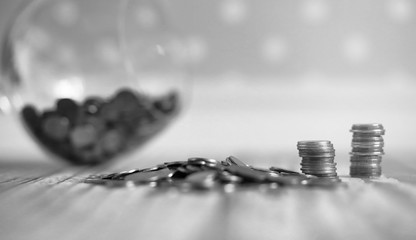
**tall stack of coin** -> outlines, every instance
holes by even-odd
[[[350,177],[378,177],[382,174],[381,164],[382,156],[384,153],[383,146],[384,148],[384,141],[382,135],[385,135],[385,130],[382,124],[376,123],[370,124],[354,124],[350,130],[353,134],[352,143],[352,148],[350,160],[351,161],[350,170]]]
[[[304,174],[313,175],[319,177],[326,177],[337,178],[336,167],[336,163],[334,162],[335,154],[335,150],[332,143],[327,140],[315,140],[313,141],[299,141],[297,144],[299,155],[302,159],[301,164],[301,170]]]

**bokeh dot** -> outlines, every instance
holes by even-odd
[[[228,24],[233,25],[242,23],[247,17],[248,13],[248,7],[246,2],[242,0],[223,0],[225,1],[221,1],[219,12],[220,10],[220,15],[223,21]]]
[[[208,45],[205,39],[201,37],[197,36],[192,36],[194,37],[190,37],[186,42],[187,42],[186,46],[187,45],[189,60],[191,63],[195,63],[200,62],[206,58],[208,54]]]
[[[326,1],[322,0],[304,0],[301,6],[301,16],[306,23],[309,24],[318,24],[324,22],[329,16],[330,9],[328,4]]]
[[[78,19],[79,15],[79,9],[75,2],[71,1],[57,1],[57,2],[53,10],[53,16],[57,22],[63,25],[69,26],[74,24]]]
[[[386,7],[389,15],[392,19],[398,22],[406,22],[410,20],[412,18],[413,14],[413,5],[410,1],[406,0],[389,0]]]
[[[136,15],[136,20],[139,25],[144,28],[151,28],[157,25],[159,21],[159,17],[155,9],[149,6],[140,6],[137,8]]]
[[[344,40],[343,46],[343,50],[344,54],[348,61],[352,63],[361,63],[367,60],[370,56],[370,45],[368,39],[367,40],[364,36],[358,35],[352,35],[348,37]]]
[[[271,63],[274,63],[283,61],[286,57],[288,53],[288,48],[287,44],[285,40],[279,37],[274,36],[272,37],[268,37],[264,39],[260,46],[260,49],[262,57],[267,61]]]
[[[57,52],[56,53],[59,61],[66,64],[71,64],[75,62],[76,60],[76,55],[75,50],[68,46],[60,46],[57,50]]]
[[[37,50],[43,50],[47,48],[52,44],[52,40],[50,35],[49,35],[47,31],[42,28],[34,26],[32,26],[25,34],[25,43]]]
[[[120,54],[117,45],[113,41],[109,40],[103,40],[97,45],[96,50],[97,56],[102,62],[107,64],[110,65],[118,63],[120,60]]]

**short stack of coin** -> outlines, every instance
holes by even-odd
[[[313,175],[319,177],[337,178],[336,167],[336,163],[334,162],[335,154],[335,150],[332,143],[327,140],[316,140],[312,141],[299,141],[297,144],[299,155],[302,159],[301,164],[301,170],[304,174]]]
[[[384,153],[383,146],[384,148],[384,141],[382,135],[385,135],[385,130],[382,124],[374,123],[370,124],[354,124],[350,130],[353,134],[352,143],[352,148],[350,160],[351,161],[350,170],[350,177],[378,177],[382,174],[381,164],[382,156]]]

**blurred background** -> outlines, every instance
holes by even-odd
[[[332,141],[338,153],[337,161],[348,163],[348,153],[352,136],[349,130],[353,123],[381,122],[386,129],[386,160],[401,158],[412,160],[416,145],[413,140],[416,135],[416,2],[408,0],[241,0],[166,0],[160,2],[166,15],[186,44],[189,54],[182,60],[189,66],[190,80],[189,101],[183,114],[170,128],[135,155],[131,157],[132,161],[153,158],[156,162],[182,159],[193,156],[203,156],[221,159],[229,155],[249,154],[254,157],[247,162],[254,162],[257,158],[297,158],[296,142],[300,140],[315,139],[327,139]],[[50,49],[58,58],[71,62],[79,53],[63,40],[55,42],[48,31],[65,31],[66,27],[82,26],[81,16],[100,13],[100,4],[81,6],[77,0],[58,0],[51,6],[50,19],[61,25],[61,29],[53,29],[37,26],[33,31],[33,40],[37,47]],[[53,161],[37,148],[12,116],[7,114],[0,117],[0,160],[18,160]],[[89,67],[104,66],[113,62],[118,56],[113,42],[104,39],[97,42],[89,53],[94,60],[87,63]],[[4,34],[6,28],[15,16],[20,5],[29,0],[0,0],[0,34]],[[152,9],[133,9],[138,24],[152,24],[158,20]],[[0,103],[5,104],[4,97]]]

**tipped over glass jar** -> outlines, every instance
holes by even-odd
[[[186,69],[186,52],[180,37],[170,24],[168,13],[163,2],[152,0],[34,0],[22,7],[14,20],[10,22],[8,31],[3,40],[1,66],[2,74],[0,86],[1,92],[11,105],[13,114],[18,116],[26,130],[41,148],[55,156],[74,164],[89,165],[104,163],[137,149],[168,126],[181,110],[186,99],[189,84]]]

